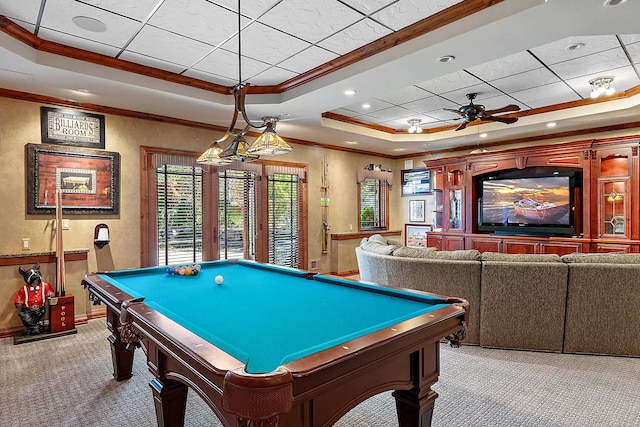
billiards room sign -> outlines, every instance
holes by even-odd
[[[43,143],[53,143],[85,147],[105,149],[105,119],[103,115],[81,112],[75,110],[46,107],[41,106],[41,137]]]

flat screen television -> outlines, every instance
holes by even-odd
[[[581,173],[575,170],[543,168],[529,168],[518,170],[510,170],[499,173],[480,176],[476,178],[476,190],[478,206],[478,232],[501,234],[544,235],[548,236],[559,235],[576,235],[575,188],[581,186]]]

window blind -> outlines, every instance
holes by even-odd
[[[381,180],[368,178],[359,183],[360,211],[360,230],[386,229],[388,227],[387,222],[387,212],[388,184],[386,180]]]
[[[296,268],[300,267],[300,240],[299,236],[300,230],[301,194],[300,177],[296,174],[275,173],[267,176],[268,190],[268,263]]]
[[[220,259],[255,259],[256,237],[256,172],[249,170],[241,170],[225,168],[218,172],[219,179],[218,194],[218,224]]]

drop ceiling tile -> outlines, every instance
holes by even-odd
[[[636,43],[640,42],[640,34],[623,34],[625,35],[620,35],[620,38],[625,45]]]
[[[397,31],[414,23],[437,13],[462,1],[463,0],[437,0],[433,1],[415,0],[401,0],[370,16],[395,31]]]
[[[393,107],[394,105],[385,101],[377,99],[371,99],[366,101],[352,104],[342,107],[349,110],[360,114],[372,114],[373,112]],[[368,104],[370,108],[365,108],[361,105]]]
[[[259,18],[259,21],[267,25],[281,30],[296,37],[314,44],[327,37],[342,30],[358,21],[363,19],[363,15],[335,0],[314,0],[313,2],[305,0],[284,0]]]
[[[138,54],[130,51],[125,51],[119,56],[119,60],[120,59],[147,66],[160,69],[174,73],[179,74],[185,70],[185,66],[169,62],[155,58],[143,55]]]
[[[348,5],[362,13],[362,14],[369,15],[373,13],[398,1],[399,0],[342,0],[342,2]]]
[[[387,35],[391,33],[391,30],[370,19],[364,19],[339,32],[331,36],[317,44],[322,47],[338,54],[343,55]]]
[[[71,0],[59,0],[55,3],[49,2],[45,8],[41,22],[41,27],[94,41],[112,46],[123,47],[129,40],[140,28],[142,24],[138,21],[88,5]],[[95,32],[82,29],[73,23],[72,18],[78,16],[92,17],[104,23],[107,29],[103,32]]]
[[[486,110],[493,110],[497,109],[513,104],[517,105],[523,110],[528,109],[528,107],[517,100],[508,95],[501,94],[497,96],[483,99],[481,104],[484,105]],[[501,114],[507,114],[505,113],[498,113]]]
[[[482,81],[464,71],[459,71],[417,84],[415,85],[434,94],[438,94],[461,88],[470,87],[480,83]]]
[[[84,2],[103,9],[140,21],[146,20],[159,2],[159,0],[138,0],[134,1],[128,0],[81,0]],[[165,0],[165,3],[171,1],[169,0]]]
[[[224,8],[204,0],[166,0],[148,22],[152,25],[215,46],[220,44],[229,37],[237,33],[237,14]],[[245,18],[242,25],[246,25],[250,21]]]
[[[524,104],[531,108],[538,108],[561,103],[575,101],[579,100],[580,98],[572,89],[563,83],[555,83],[548,85],[511,93],[511,96],[517,100],[517,104],[521,106]]]
[[[598,73],[605,73],[609,70],[630,65],[629,61],[621,47],[603,51],[586,56],[567,61],[562,62],[551,65],[550,68],[561,78],[565,80]]]
[[[440,110],[444,108],[457,108],[458,105],[448,100],[438,96],[432,95],[432,96],[418,100],[402,104],[403,107],[416,112],[425,114],[432,111],[436,110]]]
[[[249,80],[252,85],[277,85],[282,82],[288,80],[297,76],[298,74],[275,66],[269,68],[266,70],[250,77]]]
[[[35,25],[37,20],[41,3],[41,0],[23,0],[19,1],[13,0],[0,0],[0,15],[3,15],[13,20],[17,19],[33,25]]]
[[[404,108],[395,106],[389,108],[380,110],[367,114],[367,116],[374,118],[380,121],[389,121],[394,120],[405,117],[413,113]]]
[[[55,31],[42,27],[38,33],[38,37],[66,45],[102,54],[107,56],[114,57],[120,52],[120,48],[93,41],[78,37],[72,36],[68,34]]]
[[[236,53],[231,52],[221,49],[216,49],[193,67],[197,70],[202,71],[222,76],[233,80],[238,81],[238,58]],[[271,65],[243,56],[241,65],[242,67],[242,80],[247,80],[258,74],[262,73],[268,69]]]
[[[640,64],[640,42],[636,42],[636,43],[626,45],[626,48],[632,60],[635,64]]]
[[[623,92],[636,86],[640,85],[640,81],[637,74],[632,66],[626,66],[606,73],[614,78],[612,85],[616,90],[616,92]],[[568,80],[565,82],[584,98],[589,98],[591,95],[592,86],[587,82],[592,79],[601,76],[599,75],[591,75]]]
[[[615,36],[611,35],[595,36],[571,37],[567,38],[541,46],[530,49],[541,61],[547,65],[557,64],[561,62],[568,61],[600,52],[619,47],[620,45]],[[579,43],[584,43],[583,48],[572,50],[566,50],[567,46],[573,45]]]
[[[484,81],[490,81],[536,69],[542,67],[542,64],[526,51],[523,51],[479,65],[467,68],[468,71]]]
[[[214,74],[198,70],[193,69],[189,69],[183,73],[183,75],[189,77],[198,79],[220,85],[230,87],[234,86],[238,83],[238,79],[232,79]]]
[[[298,73],[302,73],[333,60],[338,57],[338,55],[316,46],[312,46],[297,54],[279,63],[278,66]]]
[[[212,46],[148,25],[142,29],[127,47],[127,51],[133,52],[189,67],[198,61],[206,55],[212,50]]]
[[[428,92],[421,88],[412,85],[390,92],[378,97],[378,99],[388,102],[388,103],[397,105],[414,101],[432,96],[431,92]]]
[[[539,68],[537,69],[521,73],[490,81],[490,84],[504,92],[508,93],[532,88],[549,84],[554,83],[559,81],[558,77],[546,68]]]
[[[256,19],[277,4],[279,0],[243,0],[241,4],[241,9],[242,15],[249,17],[251,19]],[[236,13],[238,4],[237,0],[212,0],[212,2],[222,6]],[[237,17],[235,21],[237,24]]]
[[[283,32],[276,30],[258,22],[254,22],[242,31],[242,55],[273,65],[285,60],[310,47],[310,44]],[[233,52],[237,52],[238,46],[238,39],[236,36],[223,45],[225,49]]]

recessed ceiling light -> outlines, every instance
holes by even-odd
[[[580,49],[584,47],[585,45],[584,43],[580,42],[566,46],[565,49],[566,50],[571,51]]]
[[[401,151],[406,151],[406,148],[396,148],[391,151],[394,151],[398,152]]]
[[[359,143],[356,141],[345,141],[347,144],[352,145],[356,145]]]
[[[486,133],[482,133],[478,136],[480,136],[480,138],[485,138],[489,135]]]
[[[78,27],[87,31],[94,32],[105,32],[107,28],[106,24],[99,20],[94,18],[83,16],[77,16],[72,18],[72,22]]]
[[[445,55],[438,58],[437,59],[438,62],[444,63],[453,61],[455,58],[455,56],[451,55]]]
[[[281,117],[286,117],[290,116],[290,113],[286,112],[283,112],[281,113],[280,114]]]
[[[629,0],[605,0],[604,5],[604,7],[614,7],[627,2]]]
[[[75,89],[75,92],[85,95],[91,94],[91,93],[88,89],[78,88],[80,89]]]
[[[556,122],[550,122],[546,124],[547,127],[552,128],[556,126]]]
[[[368,109],[372,106],[370,104],[366,103],[364,104],[362,104],[362,108],[364,109]]]
[[[355,94],[356,92],[355,90],[351,89],[347,90],[345,90],[344,94],[348,96],[351,96]]]

